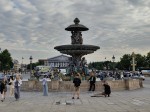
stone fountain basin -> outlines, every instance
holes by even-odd
[[[99,46],[89,45],[74,44],[72,45],[62,45],[54,47],[54,49],[55,49],[61,52],[62,53],[70,55],[74,55],[75,53],[75,55],[79,54],[80,55],[84,55],[92,53],[97,50],[101,48]]]

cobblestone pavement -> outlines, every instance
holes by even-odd
[[[48,97],[44,97],[41,92],[21,92],[21,99],[18,101],[14,101],[16,100],[12,97],[6,97],[6,99],[4,102],[0,102],[0,112],[150,112],[150,85],[146,84],[143,88],[137,90],[129,91],[124,91],[112,92],[111,97],[92,97],[90,96],[94,94],[90,92],[87,92],[81,93],[80,99],[76,99],[72,100],[72,93],[66,92],[50,92]],[[67,103],[68,105],[65,104]]]

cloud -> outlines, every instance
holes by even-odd
[[[21,63],[21,57],[24,57],[24,62],[29,64],[29,57],[31,54],[36,62],[38,59],[49,58],[60,54],[58,51],[54,50],[54,47],[59,45],[70,44],[71,42],[71,33],[64,30],[68,25],[73,24],[73,19],[77,17],[80,19],[80,23],[88,27],[90,31],[82,32],[83,36],[83,43],[86,44],[97,45],[101,47],[101,49],[92,54],[86,56],[88,62],[93,61],[103,61],[106,56],[110,60],[114,53],[117,61],[124,53],[130,54],[133,52],[138,53],[145,54],[150,51],[149,39],[150,31],[150,1],[146,0],[89,0],[83,1],[79,0],[73,1],[75,0],[43,0],[0,0],[0,47],[3,49],[8,49],[11,53],[14,59],[18,59]]]

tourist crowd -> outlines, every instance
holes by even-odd
[[[20,87],[22,83],[21,76],[21,74],[17,73],[15,74],[17,75],[9,75],[9,79],[6,74],[5,76],[4,74],[4,77],[1,81],[0,86],[1,98],[1,102],[3,102],[4,101],[6,97],[6,93],[8,89],[7,90],[7,86],[8,84],[10,89],[9,90],[9,97],[15,97],[16,101],[19,100],[20,96]]]
[[[6,97],[6,93],[8,89],[7,88],[9,85],[9,97],[13,97],[18,101],[20,97],[20,89],[22,82],[22,78],[20,73],[16,73],[15,75],[13,74],[9,76],[9,79],[6,74],[0,83],[1,100],[1,102],[5,101]],[[77,95],[77,99],[80,99],[80,86],[82,82],[82,79],[80,73],[75,73],[74,72],[73,77],[74,90],[72,99],[75,99],[75,95]],[[95,72],[90,72],[88,80],[89,82],[89,91],[95,91],[95,89],[96,77]],[[48,81],[46,76],[44,76],[42,80],[43,90],[43,96],[48,96],[48,85],[47,81]],[[104,81],[103,85],[104,87],[104,91],[100,94],[103,95],[106,97],[106,96],[110,96],[111,91],[110,88],[110,87],[107,82]]]

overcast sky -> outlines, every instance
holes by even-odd
[[[123,54],[130,54],[134,51],[135,53],[139,53],[145,56],[150,50],[150,0],[0,0],[0,48],[3,50],[8,49],[12,55],[13,59],[17,59],[21,63],[22,56],[24,59],[24,63],[29,63],[29,57],[32,55],[34,62],[40,59],[45,59],[59,55],[61,54],[53,48],[57,45],[71,44],[71,33],[64,30],[68,25],[73,24],[73,19],[77,17],[80,19],[80,23],[84,25],[89,28],[89,31],[83,32],[83,43],[88,44],[100,46],[99,50],[92,54],[87,55],[86,58],[88,62],[97,61],[104,61],[106,56],[106,60],[111,60],[113,54],[116,58],[117,62]]]

